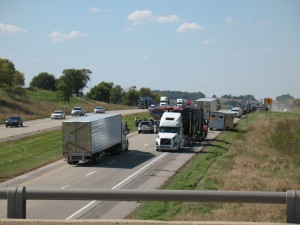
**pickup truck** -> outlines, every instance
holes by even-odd
[[[75,116],[79,115],[80,116],[84,116],[85,115],[85,111],[84,108],[80,107],[74,107],[71,112],[71,116]]]

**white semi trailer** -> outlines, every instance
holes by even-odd
[[[129,143],[127,137],[127,132],[125,128],[125,125],[120,114],[97,114],[82,118],[82,117],[70,120],[63,121],[62,126],[63,154],[69,164],[76,164],[80,161],[84,162],[91,161],[96,164],[100,162],[100,156],[106,153],[116,153],[122,151],[128,150]]]

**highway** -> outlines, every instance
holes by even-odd
[[[72,188],[97,189],[157,189],[167,180],[177,172],[181,166],[185,164],[193,155],[200,153],[204,143],[197,143],[191,148],[186,148],[178,152],[157,152],[154,147],[156,134],[139,134],[135,133],[130,135],[129,140],[129,150],[120,154],[108,155],[103,156],[99,164],[93,165],[87,163],[74,166],[68,164],[63,159],[56,162],[31,172],[7,181],[0,184],[0,188],[12,186],[26,186],[26,188],[59,188],[63,189]],[[95,219],[99,218],[106,219],[121,219],[128,215],[140,203],[136,202],[125,202],[87,201],[29,200],[27,203],[27,218],[38,219],[61,219],[65,220],[82,218]],[[0,200],[0,218],[6,218],[7,200]],[[209,132],[208,139],[214,138],[219,133],[219,131]]]
[[[0,142],[12,140],[23,137],[38,133],[45,131],[57,129],[62,125],[62,120],[51,120],[49,114],[49,118],[28,121],[24,121],[23,126],[24,127],[5,127],[5,125],[1,125],[0,128]],[[124,116],[140,112],[146,112],[146,110],[138,109],[130,109],[126,110],[122,110],[108,111],[106,113],[120,114]],[[69,115],[67,117],[66,115],[66,120],[70,119],[73,117]],[[90,115],[92,113],[87,113],[86,116]]]

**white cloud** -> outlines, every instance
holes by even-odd
[[[78,37],[82,37],[87,35],[88,34],[77,31],[71,31],[70,33],[66,34],[64,34],[59,31],[53,31],[50,35],[51,41],[54,42],[59,42],[64,41],[70,39],[76,38]]]
[[[145,61],[149,59],[150,55],[149,57],[149,54],[145,54],[144,57],[144,59]]]
[[[238,23],[238,20],[231,17],[226,17],[225,20],[226,23],[229,24]]]
[[[111,12],[111,9],[103,9],[96,7],[91,7],[93,8],[89,8],[89,12],[96,13],[107,13]]]
[[[149,10],[137,10],[133,12],[128,15],[127,19],[134,22],[138,22],[143,20],[148,19],[152,17],[152,12]]]
[[[177,30],[178,33],[181,33],[193,31],[204,31],[205,29],[201,26],[195,23],[184,23],[178,27]]]
[[[155,17],[153,18],[155,22],[167,23],[170,22],[177,22],[179,21],[179,17],[176,15],[171,15],[169,16],[163,16]]]
[[[4,34],[19,33],[26,33],[27,31],[25,29],[18,27],[14,25],[8,24],[0,23],[0,34]]]
[[[214,43],[217,41],[213,38],[205,40],[201,43],[204,45],[209,45]]]
[[[128,15],[127,19],[130,21],[137,23],[141,23],[143,21],[148,21],[162,23],[176,22],[179,21],[179,17],[177,15],[161,16],[157,16],[153,15],[152,11],[148,10],[136,10]]]

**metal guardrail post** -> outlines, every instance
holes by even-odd
[[[289,223],[299,223],[300,225],[300,191],[292,190],[287,190],[286,197],[286,202],[287,206],[286,213],[286,222]]]
[[[25,187],[9,187],[7,191],[7,218],[22,219],[26,219],[26,191]]]

